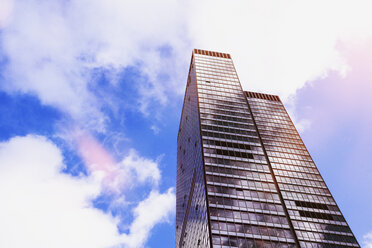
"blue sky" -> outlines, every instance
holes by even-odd
[[[168,0],[154,1],[84,0],[58,1],[31,0],[25,1],[3,0],[0,9],[0,197],[4,199],[0,207],[0,247],[174,247],[175,221],[176,139],[191,51],[196,48],[226,52],[231,54],[244,89],[280,95],[312,156],[357,238],[364,248],[372,248],[371,180],[372,98],[372,76],[370,69],[372,55],[371,4],[366,1],[253,1],[183,1]]]

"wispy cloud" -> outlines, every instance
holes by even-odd
[[[140,111],[149,116],[151,103],[165,104],[172,94],[182,92],[187,70],[191,46],[229,52],[233,55],[241,80],[246,89],[264,91],[280,94],[285,100],[308,82],[320,77],[324,77],[330,71],[336,71],[343,75],[348,71],[348,63],[337,48],[338,41],[355,42],[372,36],[368,23],[372,23],[372,18],[367,10],[371,8],[371,2],[365,0],[349,1],[288,1],[279,3],[275,1],[237,1],[230,3],[223,1],[210,1],[182,3],[181,1],[165,0],[155,2],[146,0],[136,1],[101,0],[85,1],[15,1],[7,0],[6,6],[13,6],[4,9],[4,19],[1,38],[3,55],[6,59],[7,65],[4,73],[7,84],[2,87],[10,92],[17,91],[35,94],[46,104],[52,105],[67,113],[81,125],[101,132],[105,130],[107,117],[102,111],[103,106],[112,106],[109,95],[103,98],[92,90],[97,82],[93,74],[100,70],[105,71],[111,81],[112,91],[118,83],[117,77],[128,65],[137,68],[144,80],[138,80],[135,86],[139,95],[137,104]],[[212,5],[214,11],[208,11]]]
[[[106,189],[113,193],[121,193],[128,189],[140,184],[149,183],[152,185],[157,186],[161,178],[161,173],[158,167],[157,161],[155,161],[141,157],[136,150],[130,149],[128,154],[121,161],[117,162],[112,154],[108,151],[91,135],[85,132],[79,131],[76,136],[77,146],[78,151],[90,173],[95,173],[100,174],[103,178],[103,182]]]
[[[372,50],[372,36],[371,39],[365,41],[358,44],[339,43],[343,57],[345,57],[349,65],[349,72],[344,76],[337,75],[336,73],[329,74],[327,78],[316,80],[307,85],[297,92],[297,98],[292,104],[298,108],[296,114],[302,118],[315,121],[318,123],[320,137],[329,138],[333,136],[343,124],[345,124],[351,120],[354,120],[355,125],[367,125],[363,130],[364,135],[370,133],[368,126],[372,122],[371,113],[372,100],[369,96],[372,89],[372,75],[370,69]],[[345,119],[346,115],[349,118]],[[312,100],[316,98],[316,101]]]
[[[155,161],[140,156],[136,150],[130,149],[128,154],[119,161],[116,161],[112,155],[91,135],[80,131],[77,135],[77,148],[87,167],[91,175],[101,178],[102,194],[110,195],[110,209],[127,208],[126,194],[129,190],[133,191],[140,186],[146,185],[150,185],[151,191],[148,197],[140,202],[136,207],[131,210],[134,216],[134,220],[130,223],[124,219],[120,219],[120,213],[117,217],[128,226],[128,234],[122,234],[122,239],[121,244],[125,247],[134,248],[139,247],[143,247],[148,239],[152,229],[156,224],[169,221],[169,216],[175,213],[175,194],[173,188],[169,188],[166,193],[160,193],[158,187],[161,177],[161,173],[158,167],[159,158]]]
[[[147,105],[153,100],[163,105],[167,100],[168,96],[167,92],[177,92],[180,87],[172,87],[180,83],[177,72],[179,67],[184,65],[185,59],[177,59],[178,56],[186,57],[182,51],[186,41],[181,39],[182,29],[180,6],[175,1],[165,0],[156,2],[143,0],[134,2],[113,0],[107,1],[98,0],[90,1],[35,1],[31,0],[8,2],[14,7],[7,10],[7,22],[3,27],[1,36],[2,52],[7,62],[3,74],[6,79],[3,88],[9,92],[17,91],[37,95],[44,104],[48,104],[56,107],[68,114],[81,125],[104,132],[106,117],[101,108],[109,98],[99,100],[91,88],[97,83],[92,76],[98,69],[103,70],[111,77],[112,88],[118,83],[115,79],[115,74],[119,73],[128,66],[134,66],[139,68],[140,75],[147,80],[138,80],[137,90],[139,94],[138,101],[141,111],[146,112]],[[161,52],[168,46],[171,56]],[[164,73],[168,77],[161,77]],[[141,82],[146,83],[141,87]]]
[[[362,242],[363,248],[372,248],[372,231],[371,233],[367,233],[367,234],[363,236],[363,244]]]

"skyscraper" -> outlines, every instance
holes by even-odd
[[[177,203],[176,226],[176,247],[211,247],[215,248],[228,247],[327,247],[331,248],[360,247],[302,141],[278,96],[243,91],[229,53],[228,54],[195,49],[192,54],[177,142]]]

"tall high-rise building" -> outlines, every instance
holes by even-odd
[[[177,203],[176,226],[176,247],[211,247],[215,248],[230,247],[325,247],[333,248],[360,247],[301,139],[278,96],[243,91],[232,61],[229,54],[195,49],[192,55],[179,130],[177,148]]]

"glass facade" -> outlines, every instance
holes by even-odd
[[[243,91],[230,56],[226,54],[195,49],[191,61],[178,137],[177,162],[177,188],[176,247],[360,247],[347,224],[300,138],[283,105],[277,96]]]

